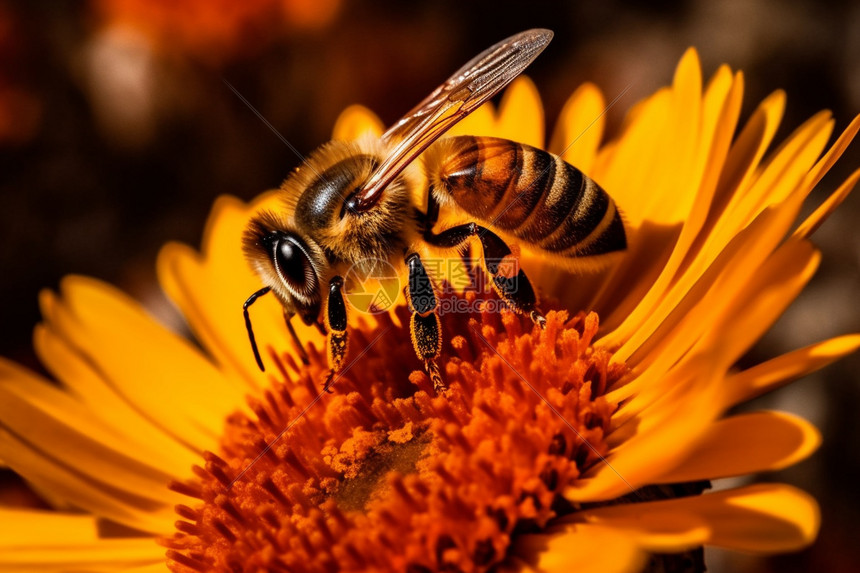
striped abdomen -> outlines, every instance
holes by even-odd
[[[626,249],[626,236],[618,210],[609,195],[592,180],[557,156],[530,146],[499,138],[470,136],[456,136],[440,141],[446,152],[438,157],[433,176],[437,192],[450,196],[461,209],[494,228],[505,231],[542,250],[566,257],[594,256]]]

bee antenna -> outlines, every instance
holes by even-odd
[[[258,348],[253,331],[249,313],[249,307],[260,297],[270,292],[271,288],[267,286],[253,293],[245,302],[243,306],[243,313],[246,327],[253,352],[258,366],[262,372],[265,372],[265,368],[260,354]]]

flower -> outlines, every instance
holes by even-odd
[[[132,301],[105,284],[77,276],[63,281],[61,297],[45,291],[40,298],[45,321],[35,329],[35,348],[61,388],[9,361],[0,361],[0,456],[58,511],[3,508],[0,564],[59,569],[131,569],[187,571],[216,569],[365,570],[573,570],[626,571],[642,569],[650,555],[675,554],[689,566],[699,566],[703,544],[762,553],[795,550],[812,542],[818,529],[818,507],[807,494],[782,484],[753,485],[705,493],[710,480],[787,467],[810,454],[821,440],[815,427],[796,416],[775,412],[726,415],[731,407],[836,360],[860,347],[860,334],[827,340],[738,372],[732,367],[798,294],[820,260],[808,237],[860,179],[858,170],[792,232],[802,202],[860,129],[859,116],[825,153],[834,121],[822,112],[797,129],[776,151],[766,154],[781,116],[785,96],[779,91],[764,101],[735,137],[743,87],[742,76],[722,66],[703,89],[698,58],[691,50],[680,61],[673,84],[634,107],[619,137],[601,146],[603,99],[596,87],[583,85],[567,103],[549,146],[609,189],[625,216],[630,245],[624,256],[602,273],[574,278],[524,250],[521,263],[553,307],[544,332],[508,312],[490,313],[491,297],[468,312],[444,314],[443,368],[451,387],[449,396],[435,396],[409,345],[403,305],[386,314],[356,317],[348,368],[330,396],[319,393],[326,360],[317,331],[300,328],[299,337],[313,342],[307,367],[299,363],[275,300],[262,300],[254,308],[256,334],[273,369],[262,375],[252,361],[237,303],[261,286],[242,258],[241,235],[251,215],[276,201],[270,193],[247,205],[228,197],[217,200],[200,252],[179,244],[166,245],[158,260],[160,282],[185,316],[203,350],[155,323]],[[457,132],[502,136],[541,147],[543,118],[535,87],[522,77],[507,91],[497,116],[487,105],[456,127]],[[378,120],[363,108],[349,108],[335,126],[336,139],[382,130]],[[476,302],[477,293],[454,294],[452,299]]]
[[[259,47],[291,30],[312,30],[322,28],[329,24],[340,10],[340,0],[313,2],[305,0],[255,0],[244,2],[183,0],[169,3],[142,2],[138,0],[93,0],[90,7],[95,17],[106,26],[130,29],[142,34],[158,52],[183,55],[209,64],[221,64],[243,56],[254,55]]]

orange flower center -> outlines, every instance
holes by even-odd
[[[164,542],[172,571],[276,571],[481,571],[503,561],[515,535],[543,528],[550,519],[573,510],[560,493],[607,452],[604,433],[616,406],[605,399],[604,391],[624,374],[624,365],[610,364],[610,354],[590,346],[599,324],[596,314],[579,315],[569,321],[565,312],[550,312],[543,332],[511,312],[491,313],[443,315],[443,332],[451,337],[440,362],[451,389],[447,396],[436,396],[411,347],[408,331],[383,314],[374,328],[351,330],[350,369],[334,384],[334,391],[315,402],[327,369],[323,353],[311,351],[311,363],[292,379],[281,364],[281,380],[252,404],[256,419],[238,414],[228,418],[220,455],[207,453],[205,468],[196,468],[196,483],[174,483],[172,488],[197,499],[195,504],[178,506],[177,532]],[[400,324],[409,324],[406,309],[400,309]]]

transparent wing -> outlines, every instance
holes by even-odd
[[[367,210],[376,203],[385,187],[410,163],[440,136],[502,89],[521,73],[540,53],[552,39],[553,33],[545,29],[533,29],[512,36],[492,46],[468,62],[413,109],[383,134],[382,139],[388,141],[398,141],[392,151],[372,175],[364,187],[356,191],[350,198],[350,206],[358,211]]]

